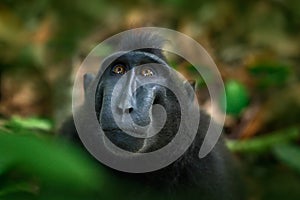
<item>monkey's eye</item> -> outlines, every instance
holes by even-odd
[[[121,75],[126,73],[126,71],[125,66],[121,64],[118,64],[114,66],[112,70],[115,74],[121,74]]]
[[[146,68],[141,71],[142,76],[144,76],[148,77],[153,76],[153,71],[150,69]]]

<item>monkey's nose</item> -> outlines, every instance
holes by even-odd
[[[131,113],[134,109],[135,102],[134,101],[132,96],[128,95],[124,95],[122,99],[121,97],[121,101],[117,104],[119,105],[117,106],[119,110],[120,110],[122,114],[127,113]]]
[[[134,110],[133,109],[132,107],[128,109],[129,114],[130,113]]]
[[[134,109],[136,105],[136,96],[135,91],[137,83],[136,82],[134,71],[130,71],[126,80],[126,86],[123,90],[121,95],[119,97],[118,108],[122,111],[123,115],[125,113],[131,113]]]
[[[121,112],[122,114],[131,113],[132,113],[134,109],[132,108],[134,107],[128,107],[118,106],[118,108]]]

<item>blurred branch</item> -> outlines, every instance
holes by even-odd
[[[230,150],[234,152],[249,153],[259,153],[268,150],[275,145],[286,143],[293,141],[294,141],[300,138],[300,129],[297,127],[293,127],[267,134],[263,136],[258,136],[254,138],[246,140],[227,140],[226,143]]]

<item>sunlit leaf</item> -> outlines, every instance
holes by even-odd
[[[38,129],[46,131],[50,131],[51,130],[53,126],[51,122],[52,121],[46,120],[48,119],[34,118],[35,117],[29,118],[23,118],[16,116],[15,116],[9,121],[8,121],[7,125],[12,127],[14,126],[21,127],[25,129]]]

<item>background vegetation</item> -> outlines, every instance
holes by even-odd
[[[71,112],[71,89],[75,71],[89,51],[104,39],[116,33],[130,28],[149,25],[170,28],[184,33],[192,37],[205,47],[217,64],[225,82],[227,98],[227,117],[225,127],[228,147],[237,155],[243,167],[249,190],[249,199],[299,199],[300,193],[300,70],[299,66],[300,60],[300,1],[294,0],[281,1],[277,0],[251,1],[223,1],[219,0],[203,1],[166,0],[142,1],[125,0],[119,1],[94,0],[90,1],[36,0],[23,1],[1,0],[0,5],[0,171],[0,199],[68,199],[111,198],[116,197],[124,188],[120,182],[105,176],[104,170],[83,152],[64,141],[56,140],[57,128]],[[177,66],[186,76],[198,79],[199,97],[201,103],[206,109],[206,96],[201,93],[203,85],[199,77],[194,77],[192,67],[182,63]],[[111,190],[119,185],[120,192]]]

